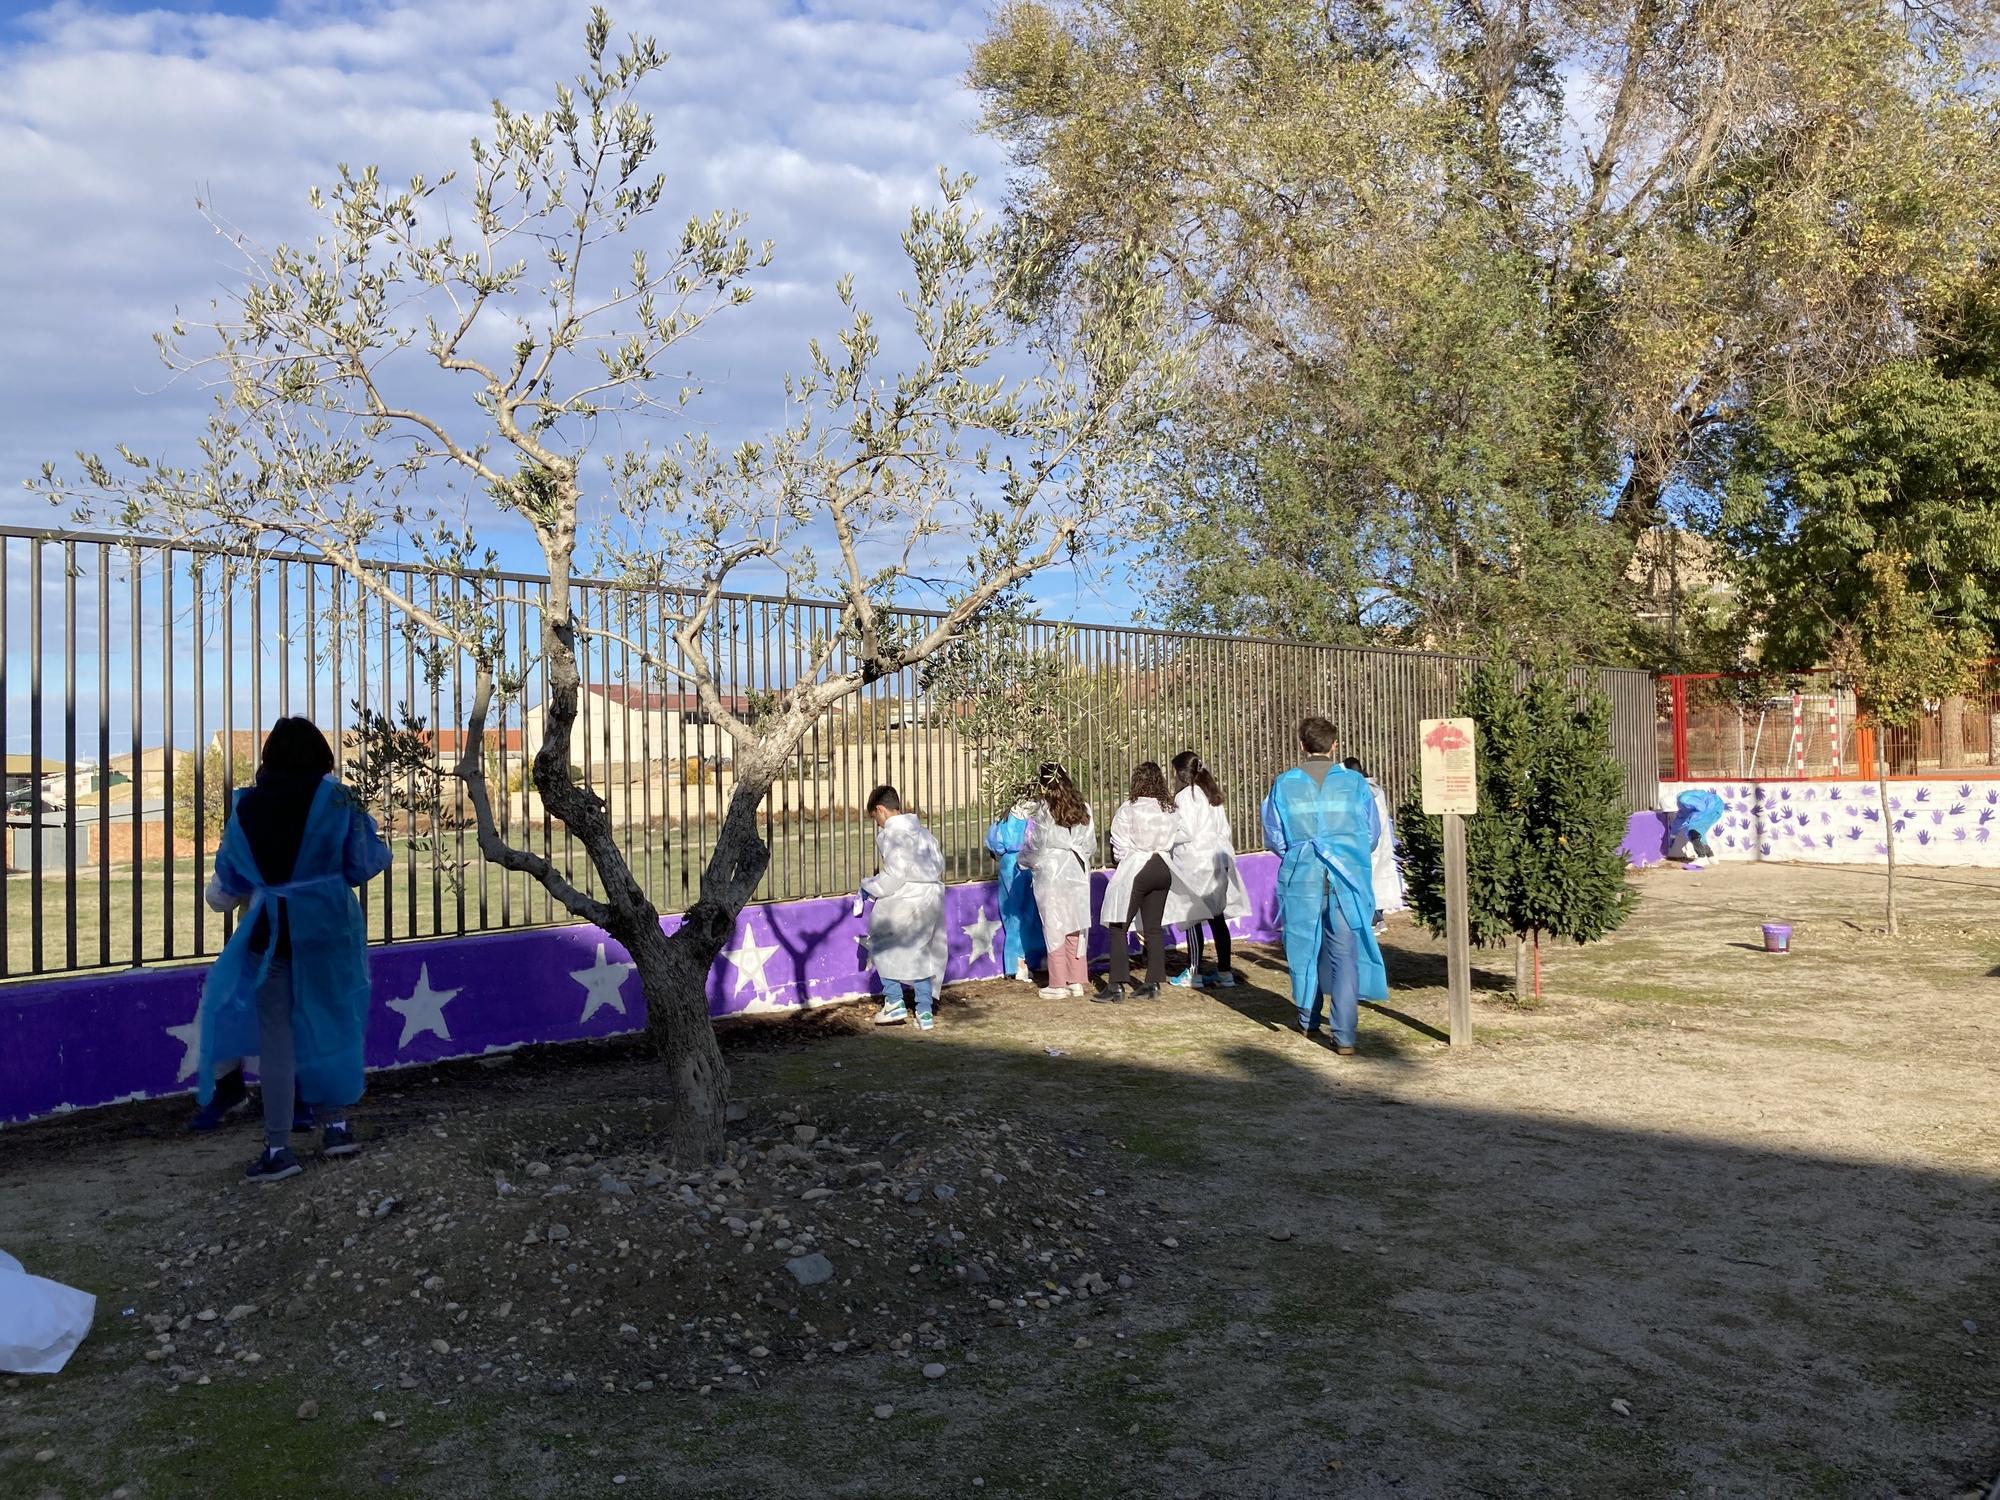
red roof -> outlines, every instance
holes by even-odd
[[[702,710],[698,696],[691,693],[668,694],[622,684],[589,684],[586,691],[625,708],[649,712],[669,712],[692,714]],[[746,712],[749,705],[747,697],[726,695],[721,700],[727,710],[740,714]]]
[[[518,728],[503,730],[489,727],[484,730],[483,741],[486,746],[510,752],[520,752],[523,744],[523,731]],[[439,754],[456,754],[462,751],[468,732],[462,729],[439,729],[429,732],[429,737]]]

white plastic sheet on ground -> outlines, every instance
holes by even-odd
[[[53,1374],[59,1372],[88,1332],[94,1318],[95,1298],[91,1294],[25,1272],[20,1262],[0,1250],[0,1371],[18,1374]]]

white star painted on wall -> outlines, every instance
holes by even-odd
[[[760,946],[754,934],[746,929],[736,948],[725,952],[725,956],[736,971],[736,981],[732,994],[740,994],[746,985],[753,985],[759,997],[768,997],[770,987],[765,974],[765,967],[770,958],[779,951],[778,945]]]
[[[427,1033],[447,1042],[453,1039],[443,1015],[443,1007],[462,991],[462,987],[439,991],[432,989],[427,964],[421,964],[418,981],[411,995],[405,998],[388,1000],[387,1006],[404,1017],[404,1025],[397,1047],[399,1051],[408,1046],[415,1036]]]
[[[976,959],[983,955],[997,960],[996,943],[1003,930],[1001,922],[989,917],[983,905],[978,909],[976,921],[961,928],[971,943],[971,958]]]
[[[184,1054],[176,1076],[178,1081],[186,1081],[194,1077],[198,1067],[200,1042],[200,1013],[198,1007],[195,1016],[183,1025],[163,1028],[168,1035],[183,1044]]]
[[[571,973],[571,977],[585,988],[587,995],[580,1022],[586,1022],[600,1009],[613,1009],[621,1015],[626,1014],[626,1007],[621,991],[625,978],[636,966],[630,963],[608,962],[604,944],[600,943],[596,947],[595,961],[592,966]]]

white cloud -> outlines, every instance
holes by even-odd
[[[0,478],[7,482],[0,518],[39,521],[48,515],[12,489],[46,460],[123,441],[142,451],[188,456],[207,403],[197,381],[168,382],[150,341],[179,308],[198,308],[235,280],[236,257],[194,208],[197,196],[260,243],[311,235],[306,187],[332,180],[336,163],[379,163],[389,183],[463,164],[467,137],[488,127],[490,98],[533,109],[579,64],[582,6],[558,0],[496,5],[480,0],[283,0],[264,14],[119,9],[68,0],[0,26],[0,284],[10,356],[0,374]],[[972,131],[977,106],[959,79],[984,20],[985,5],[918,0],[740,0],[704,6],[656,0],[612,8],[616,30],[654,31],[673,58],[643,102],[657,114],[672,207],[655,233],[672,236],[685,214],[728,205],[748,211],[750,236],[777,241],[777,262],[757,281],[757,301],[713,326],[693,351],[707,395],[697,418],[723,443],[766,427],[779,415],[781,375],[801,365],[807,339],[841,326],[831,284],[852,272],[863,299],[889,318],[904,274],[899,240],[912,203],[935,197],[937,167],[978,172],[986,200],[997,201],[1005,169],[998,146]]]

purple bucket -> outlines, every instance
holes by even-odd
[[[1781,923],[1766,923],[1761,927],[1766,952],[1781,954],[1788,953],[1791,928],[1789,924]]]

